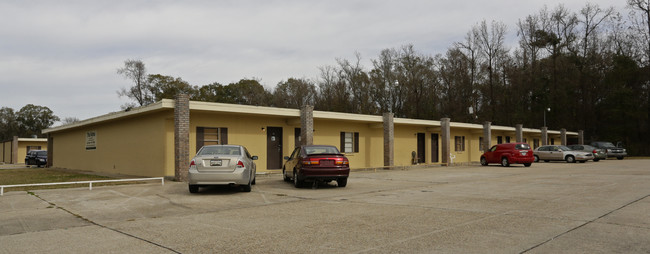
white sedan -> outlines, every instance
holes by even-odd
[[[188,177],[189,179],[189,191],[192,193],[197,193],[200,187],[210,185],[225,185],[240,186],[244,192],[251,192],[251,185],[255,184],[256,165],[253,161],[258,159],[257,155],[252,157],[245,147],[238,145],[209,145],[203,147],[198,151],[196,156],[191,160]]]

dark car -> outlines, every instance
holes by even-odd
[[[350,170],[348,158],[341,154],[336,147],[327,145],[307,145],[296,148],[289,157],[284,157],[286,161],[283,167],[283,180],[288,181],[293,180],[294,185],[297,189],[305,182],[323,181],[326,182],[337,181],[338,187],[346,187]]]
[[[604,142],[600,141],[596,142],[592,142],[591,145],[592,146],[596,148],[603,149],[607,152],[607,157],[615,157],[619,160],[625,159],[623,158],[627,156],[627,154],[626,149],[622,147],[619,145],[615,146],[610,142]]]
[[[500,163],[502,166],[507,167],[511,164],[516,163],[522,164],[526,167],[530,167],[534,160],[533,152],[528,143],[507,143],[505,144],[500,144],[493,146],[487,151],[486,151],[481,155],[480,160],[481,165],[486,166],[490,163]]]
[[[26,154],[25,161],[25,165],[29,166],[30,165],[35,165],[38,167],[43,166],[47,164],[47,151],[45,150],[31,150]]]

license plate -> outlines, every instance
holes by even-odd
[[[527,154],[527,152],[521,152],[521,155],[526,156]]]
[[[222,166],[222,160],[210,160],[210,166]]]

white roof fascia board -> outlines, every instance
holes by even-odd
[[[277,108],[257,106],[243,105],[234,104],[218,103],[208,102],[194,101],[190,101],[190,110],[207,111],[213,111],[229,113],[251,114],[262,115],[278,116],[291,117],[300,117],[300,110],[296,109],[282,108]]]
[[[336,112],[318,111],[314,111],[313,114],[314,119],[342,120],[349,121],[355,121],[371,123],[383,123],[383,116],[368,115],[358,114],[344,113]]]
[[[74,123],[46,129],[42,130],[43,134],[65,130],[79,127],[92,124],[103,122],[129,116],[157,110],[161,109],[166,108],[170,105],[169,100],[161,100],[161,101],[144,106],[132,109],[128,111],[124,111],[114,112],[81,121]],[[173,103],[170,104],[173,106]]]
[[[401,118],[394,118],[393,122],[395,123],[393,124],[412,125],[420,125],[429,127],[433,126],[434,127],[438,127],[442,126],[440,121],[428,120],[415,119]]]
[[[17,140],[20,142],[47,142],[47,138],[18,138]]]

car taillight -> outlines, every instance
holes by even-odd
[[[345,158],[336,158],[335,160],[335,164],[338,165],[349,165],[349,160]]]
[[[304,159],[303,161],[302,159],[302,164],[305,165],[318,165],[320,164],[320,160],[318,159]]]
[[[193,159],[190,163],[190,169],[195,169],[196,168],[196,164],[194,160]]]
[[[598,151],[594,149],[594,150],[591,152],[595,154],[599,152]]]
[[[237,168],[243,168],[244,166],[243,162],[242,161],[238,161],[237,166]]]

